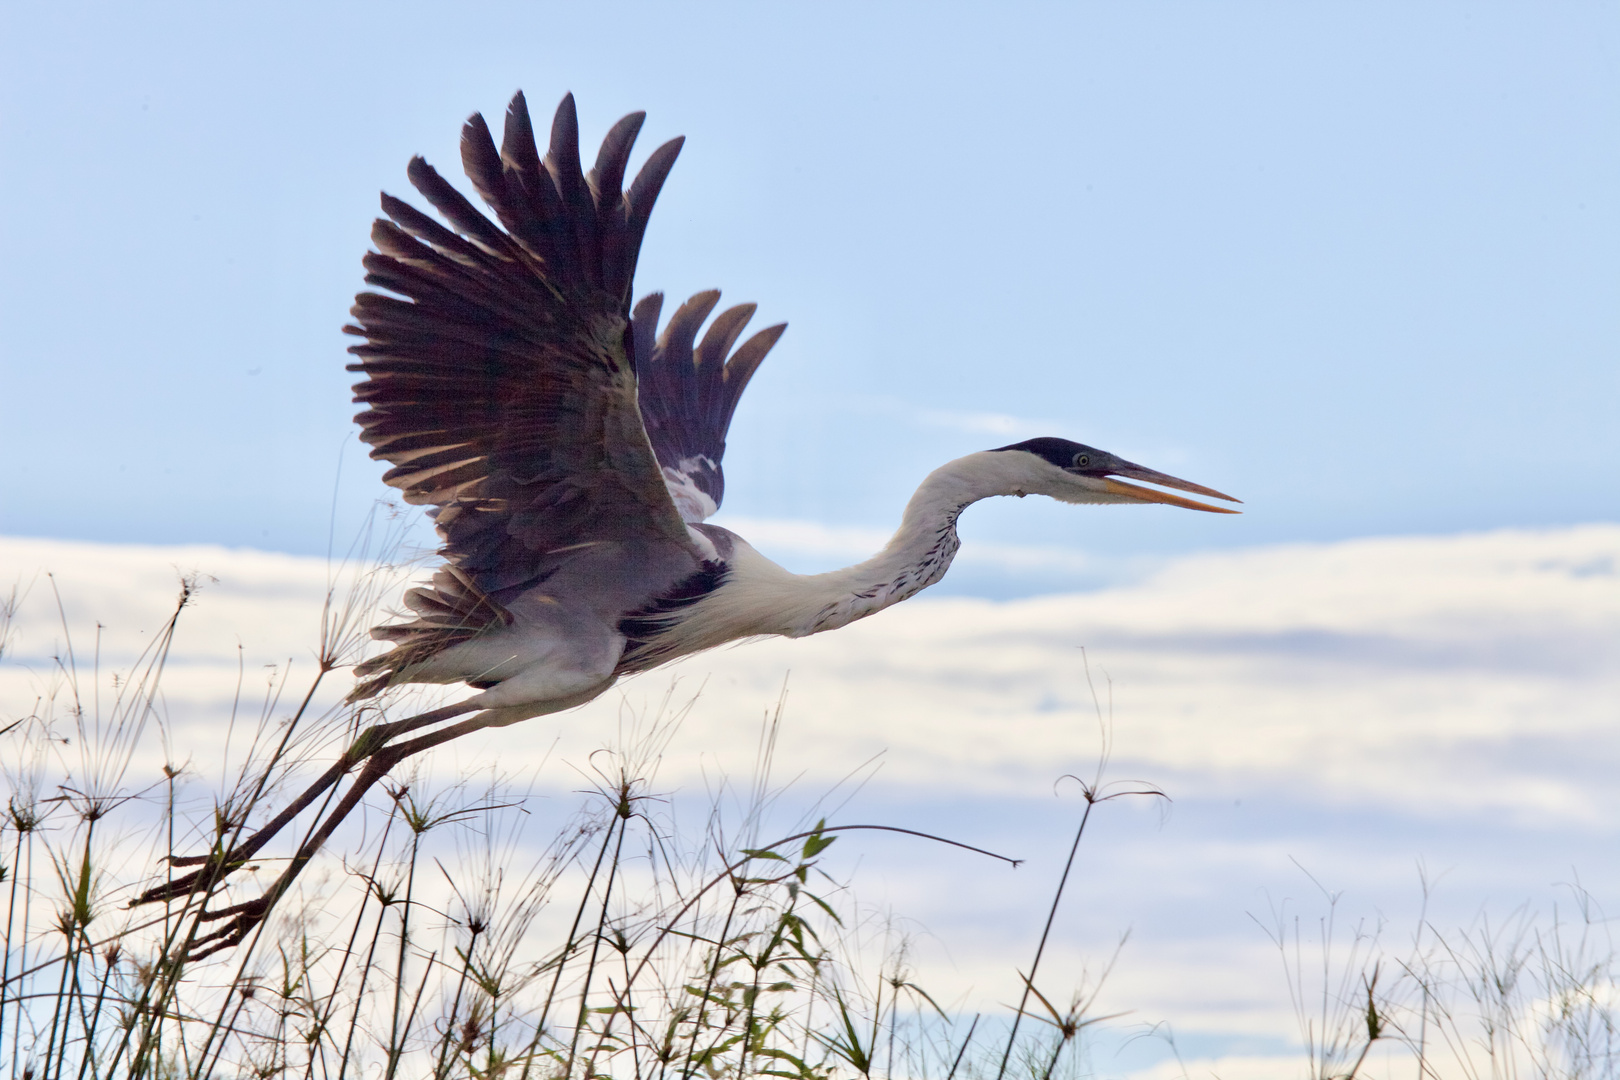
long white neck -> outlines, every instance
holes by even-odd
[[[963,508],[990,496],[1025,494],[1029,473],[1021,455],[989,451],[966,456],[938,468],[923,481],[907,505],[899,528],[885,547],[871,559],[840,570],[814,575],[794,575],[744,544],[739,544],[729,560],[726,584],[697,605],[684,629],[708,641],[691,641],[698,649],[752,635],[773,634],[798,637],[839,627],[901,601],[942,578],[960,546],[954,525]]]

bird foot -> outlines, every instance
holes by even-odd
[[[151,903],[179,900],[211,890],[231,873],[247,864],[248,858],[211,854],[206,856],[181,857],[171,856],[168,861],[175,866],[198,866],[198,869],[146,890],[130,901],[128,906],[132,908]]]
[[[189,961],[196,961],[241,944],[250,933],[261,924],[271,909],[278,890],[274,889],[253,900],[212,911],[203,911],[199,917],[201,921],[210,922],[229,919],[224,925],[196,937],[185,952]]]

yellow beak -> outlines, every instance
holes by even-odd
[[[1104,481],[1107,490],[1113,494],[1121,495],[1140,502],[1161,503],[1199,511],[1234,514],[1242,511],[1208,505],[1172,494],[1123,482],[1107,477]],[[1209,489],[1198,488],[1217,497],[1238,501]]]

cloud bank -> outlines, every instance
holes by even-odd
[[[1112,735],[1110,775],[1151,781],[1177,800],[1170,821],[1130,809],[1087,852],[1115,887],[1089,892],[1056,955],[1079,962],[1129,925],[1137,928],[1113,992],[1146,1019],[1176,1017],[1183,1029],[1288,1038],[1288,1014],[1273,952],[1245,915],[1266,906],[1260,891],[1299,884],[1292,859],[1384,898],[1414,889],[1413,860],[1434,858],[1455,869],[1459,905],[1535,892],[1575,865],[1595,891],[1620,885],[1602,852],[1620,831],[1620,526],[1593,526],[1286,546],[1176,558],[1129,585],[1013,601],[920,597],[841,631],[801,641],[768,640],[716,651],[640,678],[575,713],[544,718],[440,754],[446,774],[495,753],[509,772],[584,756],[616,731],[624,710],[648,710],[669,690],[699,700],[667,753],[660,782],[695,790],[750,770],[761,718],[788,687],[779,771],[807,791],[827,790],[875,759],[855,805],[868,816],[950,830],[973,843],[1047,857],[1065,825],[1062,774],[1093,776],[1104,728]],[[49,690],[61,662],[127,670],[171,608],[181,574],[202,573],[202,589],[178,631],[163,703],[175,741],[200,762],[223,747],[219,719],[238,695],[263,697],[272,670],[310,668],[324,597],[346,574],[322,560],[204,546],[152,547],[0,538],[0,589],[15,581],[20,599],[0,689],[9,716]],[[1034,859],[1009,898],[1007,882],[934,857],[886,862],[875,891],[957,942],[935,965],[965,988],[1005,980],[1006,950],[1021,948],[1053,860]],[[760,545],[790,541],[841,557],[875,546],[865,531],[755,529]],[[565,791],[579,785],[573,773],[542,781]],[[380,584],[395,595],[410,568]]]

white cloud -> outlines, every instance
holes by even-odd
[[[1020,417],[1001,413],[936,410],[917,410],[914,414],[915,419],[922,424],[971,433],[983,433],[1016,439],[1034,437],[1042,433],[1063,430],[1062,422]]]
[[[748,542],[764,552],[780,551],[792,554],[834,558],[845,561],[853,561],[867,558],[883,547],[890,538],[890,532],[879,529],[845,526],[832,526],[813,521],[789,519],[774,519],[720,515],[715,522],[745,537]]]
[[[909,400],[895,397],[852,394],[842,394],[827,401],[824,407],[857,414],[878,414],[920,427],[940,428],[973,434],[985,434],[1014,440],[1061,432],[1073,423],[1060,420],[1026,417],[998,412],[923,408]]]
[[[741,535],[762,552],[785,560],[796,556],[845,563],[866,559],[885,546],[892,532],[881,529],[846,526],[831,526],[815,521],[719,515],[713,521]],[[975,541],[961,549],[954,565],[965,568],[983,567],[1016,572],[1044,571],[1071,574],[1096,573],[1099,561],[1081,549],[1056,545],[1025,545]]]
[[[768,640],[690,658],[672,671],[706,690],[685,735],[692,745],[719,745],[775,696],[789,670],[795,728],[807,741],[798,760],[821,780],[837,779],[855,761],[886,750],[885,782],[988,792],[1018,790],[1053,771],[1081,769],[1094,752],[1081,648],[1098,680],[1111,680],[1116,760],[1138,771],[1169,770],[1186,791],[1202,791],[1240,776],[1333,799],[1381,798],[1415,813],[1446,815],[1509,802],[1523,813],[1591,824],[1620,814],[1614,786],[1591,769],[1559,769],[1557,753],[1580,746],[1580,762],[1620,764],[1612,738],[1620,676],[1612,659],[1620,642],[1620,527],[1594,527],[1292,546],[1179,558],[1136,585],[1017,601],[919,598],[835,633],[800,641]],[[313,656],[321,604],[331,576],[323,560],[198,546],[161,548],[10,539],[0,542],[0,571],[29,590],[11,650],[37,673],[7,669],[7,687],[17,693],[62,649],[62,628],[45,570],[53,571],[80,658],[93,646],[99,622],[103,664],[128,664],[171,606],[181,571],[212,575],[183,623],[166,689],[172,707],[204,715],[236,683],[238,664],[305,663]],[[751,536],[812,551],[870,550],[878,538],[865,532],[788,522],[747,522]],[[617,705],[615,697],[586,708],[568,730],[592,732]],[[663,691],[668,675],[652,675],[624,684],[633,700]],[[1474,760],[1467,771],[1447,767],[1461,756]],[[1009,558],[1039,558],[1018,547]]]
[[[882,861],[871,888],[955,939],[950,954],[923,961],[946,986],[992,985],[1046,894],[1049,819],[1073,808],[1051,794],[1059,773],[1090,775],[1098,744],[1080,649],[1113,709],[1114,775],[1146,778],[1170,791],[1182,816],[1154,829],[1148,809],[1113,814],[1087,856],[1092,875],[1076,899],[1087,919],[1061,957],[1093,952],[1130,924],[1139,929],[1116,974],[1117,1006],[1215,1031],[1291,1033],[1275,952],[1243,914],[1265,907],[1256,889],[1298,879],[1292,858],[1336,880],[1415,894],[1414,859],[1437,857],[1448,867],[1477,851],[1529,844],[1458,872],[1468,905],[1547,885],[1574,863],[1594,889],[1620,883],[1591,853],[1611,844],[1619,816],[1620,526],[1589,527],[1287,546],[1177,558],[1130,586],[1005,602],[924,596],[842,630],[802,641],[771,640],[716,651],[633,681],[582,710],[451,745],[434,764],[444,775],[496,759],[510,773],[545,765],[556,791],[577,788],[578,776],[557,763],[580,759],[614,733],[624,701],[643,708],[663,695],[673,674],[701,697],[662,764],[663,782],[701,792],[718,772],[748,776],[760,719],[788,679],[789,706],[777,761],[809,791],[830,786],[876,755],[881,763],[861,806],[925,807],[946,826],[1034,859],[1027,869],[981,871],[931,853]],[[18,579],[28,592],[0,678],[0,707],[13,716],[49,684],[64,635],[45,570],[54,572],[81,667],[101,626],[101,665],[126,670],[172,605],[181,570],[213,575],[182,622],[164,696],[175,739],[199,763],[215,762],[243,663],[252,701],[263,697],[267,664],[308,664],[330,575],[323,560],[211,547],[141,547],[0,538],[0,583]],[[798,522],[736,522],[755,542],[848,559],[875,551],[883,536]],[[1260,1064],[1227,1056],[1214,1067],[1260,1076]],[[1272,817],[1242,818],[1237,803],[1278,806]]]

